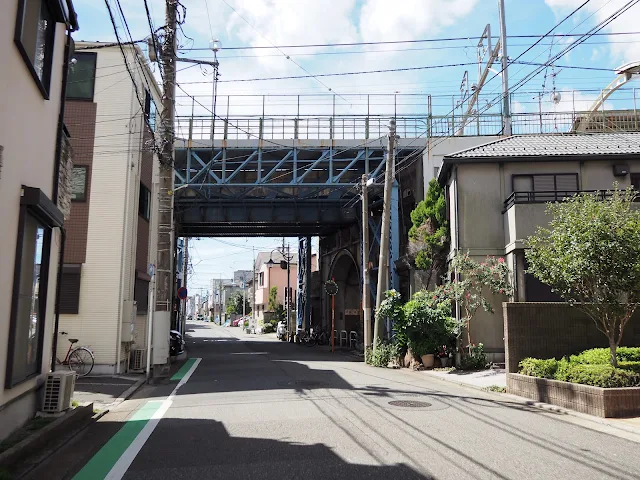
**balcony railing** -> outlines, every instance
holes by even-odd
[[[578,194],[587,193],[597,195],[598,199],[603,200],[610,197],[611,193],[605,191],[589,190],[574,190],[570,191],[537,191],[513,192],[504,202],[503,214],[512,206],[516,204],[530,204],[541,203],[558,202],[566,200]]]

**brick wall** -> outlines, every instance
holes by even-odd
[[[503,303],[506,368],[509,373],[518,373],[518,362],[527,357],[546,358],[560,358],[565,355],[572,354],[591,348],[608,346],[607,337],[598,330],[594,321],[579,310],[564,303],[544,303],[522,302],[520,303]],[[621,345],[640,346],[640,308],[627,324]]]
[[[67,242],[65,248],[65,263],[82,264],[86,259],[87,236],[89,213],[92,169],[96,120],[96,112],[97,104],[92,102],[66,100],[64,120],[70,135],[70,140],[73,151],[73,166],[87,166],[86,201],[71,201],[71,209],[69,217],[64,223],[67,230]]]

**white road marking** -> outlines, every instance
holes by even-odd
[[[192,366],[189,370],[176,386],[170,395],[164,400],[162,404],[142,430],[121,456],[106,476],[104,480],[121,480],[157,426],[159,422],[170,407],[174,398],[179,390],[190,378],[201,361],[201,358],[197,358]]]

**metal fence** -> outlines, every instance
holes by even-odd
[[[250,103],[246,100],[230,110],[234,97],[225,97],[214,118],[213,110],[194,98],[190,98],[191,115],[177,115],[176,120],[177,137],[198,140],[227,139],[367,139],[386,136],[389,119],[396,118],[397,135],[403,138],[500,135],[502,131],[502,116],[499,105],[465,116],[464,104],[456,103],[452,96],[452,106],[448,108],[441,98],[428,96],[387,96],[371,101],[370,95],[366,95],[366,104],[346,106],[336,105],[335,96],[310,96],[314,103],[297,96],[279,96],[286,98],[279,103],[269,102],[266,96],[259,97],[262,103]],[[574,95],[570,95],[563,110],[557,111],[559,107],[536,99],[519,104],[534,111],[512,113],[512,133],[519,134],[565,133],[576,131],[589,132],[640,131],[640,118],[636,106],[636,88],[633,94],[611,110],[612,104],[606,104],[595,112],[576,110]],[[364,110],[363,114],[344,113],[345,110]],[[327,114],[305,114],[304,110],[315,110]],[[371,113],[371,111],[382,111],[390,113]],[[185,104],[178,112],[184,112]],[[231,113],[245,111],[252,113]],[[437,114],[442,110],[447,114]],[[263,113],[255,114],[256,109]]]

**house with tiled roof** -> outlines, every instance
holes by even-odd
[[[623,188],[631,185],[640,189],[640,133],[557,134],[508,137],[444,156],[438,175],[438,182],[445,187],[451,232],[451,257],[458,251],[467,252],[476,259],[483,259],[488,255],[503,256],[511,268],[515,294],[513,301],[541,302],[562,301],[548,287],[526,272],[527,267],[524,251],[524,240],[534,232],[538,226],[547,224],[546,203],[560,201],[579,192],[606,191],[616,182]],[[507,298],[495,298],[494,303],[495,315],[479,313],[471,326],[471,337],[476,342],[482,342],[495,361],[500,361],[504,353],[503,328],[500,303]]]

